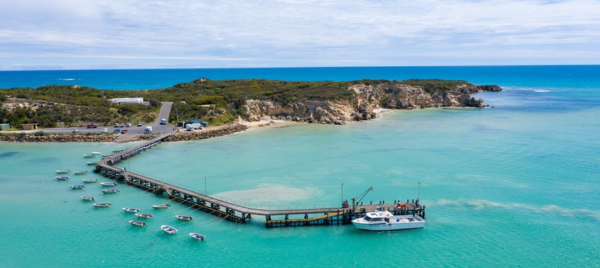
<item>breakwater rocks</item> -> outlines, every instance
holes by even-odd
[[[271,100],[247,100],[247,106],[248,121],[272,120],[284,120],[314,123],[337,124],[344,124],[350,121],[370,120],[376,117],[375,109],[380,108],[409,110],[416,109],[451,107],[471,107],[482,108],[486,106],[481,98],[475,98],[469,95],[485,91],[495,92],[503,90],[499,87],[494,85],[476,85],[469,83],[461,83],[452,88],[448,87],[441,89],[432,90],[422,86],[411,85],[400,82],[393,82],[389,81],[374,85],[356,84],[348,88],[356,93],[352,100],[305,100],[284,104]]]
[[[118,138],[121,135],[84,135],[61,134],[38,136],[33,135],[29,135],[22,133],[24,134],[0,134],[0,142],[111,142]]]
[[[248,129],[248,127],[240,124],[231,125],[214,129],[205,130],[199,131],[187,131],[177,132],[162,140],[166,142],[185,141],[205,139],[227,135],[246,130]]]

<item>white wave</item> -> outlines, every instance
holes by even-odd
[[[72,78],[59,78],[58,80],[69,81],[73,81],[77,79]]]
[[[549,90],[534,90],[534,92],[539,93],[546,93],[551,91]]]
[[[553,213],[568,217],[583,216],[595,219],[595,220],[600,221],[600,211],[595,211],[587,209],[565,208],[557,205],[535,206],[519,203],[502,203],[485,200],[458,200],[458,201],[442,199],[437,202],[437,205],[446,206],[464,206],[479,210],[490,208],[513,209],[527,210],[536,213]]]

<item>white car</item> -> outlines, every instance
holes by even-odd
[[[108,133],[108,128],[103,128],[101,132],[102,133]]]
[[[126,126],[127,127],[131,127],[131,123],[127,123]]]
[[[79,133],[79,130],[77,129],[75,129],[71,132],[74,133]]]

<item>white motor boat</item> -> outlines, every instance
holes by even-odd
[[[128,222],[132,225],[139,227],[145,227],[146,225],[146,223],[144,222],[132,220],[131,220]]]
[[[203,241],[205,240],[206,236],[196,233],[189,233],[189,236],[194,239],[198,241]]]
[[[172,235],[177,233],[179,231],[173,227],[166,225],[162,225],[161,228],[165,233]]]
[[[102,186],[113,187],[113,186],[117,186],[117,183],[113,182],[104,182],[100,183]]]
[[[113,204],[109,203],[97,203],[93,204],[94,207],[103,208],[107,208],[111,206]]]
[[[139,218],[149,219],[153,218],[153,215],[149,214],[137,213],[134,215],[137,216]]]
[[[83,182],[86,183],[95,183],[99,180],[97,179],[83,179]]]
[[[63,176],[57,176],[56,179],[60,181],[64,181],[69,180],[69,177]]]
[[[136,213],[140,212],[140,210],[135,208],[123,208],[123,211],[130,213]]]
[[[87,165],[97,165],[97,162],[86,162]]]
[[[170,207],[172,207],[168,204],[163,204],[159,205],[153,205],[152,207],[155,209],[166,209]]]
[[[84,175],[90,173],[87,171],[78,171],[73,174],[77,175]]]
[[[70,185],[70,188],[73,189],[82,189],[86,187],[83,185]]]
[[[409,229],[424,228],[425,224],[425,220],[419,216],[413,215],[403,215],[395,216],[391,213],[387,211],[378,211],[374,212],[370,212],[364,217],[352,220],[353,225],[357,228],[361,230],[380,231],[385,231],[400,230]]]
[[[95,198],[93,197],[86,196],[82,196],[81,199],[85,201],[95,201]]]
[[[83,154],[84,158],[93,158],[96,156],[93,154],[84,154],[84,156]]]
[[[92,152],[93,155],[102,155],[102,153],[100,152]]]
[[[189,216],[179,215],[174,216],[179,220],[184,221],[192,221],[193,219],[193,217]]]
[[[117,189],[105,189],[107,190],[103,190],[101,191],[105,194],[114,194],[119,192],[119,190]]]
[[[56,170],[56,173],[59,174],[68,174],[72,171],[68,170]]]

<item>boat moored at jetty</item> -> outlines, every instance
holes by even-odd
[[[73,174],[77,175],[84,175],[90,173],[87,171],[78,171]]]
[[[113,182],[101,182],[103,183],[99,183],[103,186],[110,187],[117,186],[117,183]]]
[[[73,189],[82,189],[86,187],[83,185],[70,185],[70,188]]]
[[[378,231],[388,231],[410,229],[424,228],[425,224],[425,221],[422,217],[414,215],[403,215],[395,216],[391,213],[387,211],[383,210],[384,211],[368,212],[364,217],[352,220],[353,225],[357,228],[361,230]]]
[[[189,216],[179,215],[174,216],[179,220],[184,221],[192,221],[193,219],[193,217]]]
[[[109,203],[97,203],[93,204],[94,207],[103,208],[107,208],[111,206],[113,204]]]
[[[83,182],[86,183],[95,183],[99,180],[97,179],[83,179]]]
[[[93,197],[86,196],[82,196],[81,199],[85,201],[95,201],[95,198]]]
[[[132,220],[129,220],[129,223],[132,225],[139,227],[145,227],[146,225],[146,223],[144,222]]]
[[[56,179],[60,181],[64,181],[69,180],[69,177],[63,176],[57,176]]]
[[[149,214],[137,213],[134,215],[137,216],[139,218],[149,219],[153,218],[153,215]]]
[[[93,154],[84,154],[84,156],[83,154],[84,158],[93,158],[96,156]]]
[[[153,205],[152,207],[155,209],[166,209],[170,207],[172,207],[168,204],[163,204],[159,205]]]
[[[92,152],[93,155],[102,155],[102,153],[100,152]]]
[[[117,189],[105,189],[107,190],[103,190],[101,191],[105,194],[114,194],[119,192],[119,190]]]
[[[135,208],[123,208],[123,211],[130,213],[136,213],[140,212],[140,210]]]
[[[179,231],[173,227],[166,225],[162,225],[161,228],[164,232],[170,235],[176,234]]]
[[[189,236],[195,240],[200,241],[204,241],[206,237],[206,236],[196,233],[189,233]]]
[[[120,150],[113,150],[113,153],[117,153],[123,151],[122,149]]]
[[[86,162],[87,165],[97,165],[97,162]]]
[[[56,173],[59,174],[68,174],[72,171],[68,170],[56,170]]]

